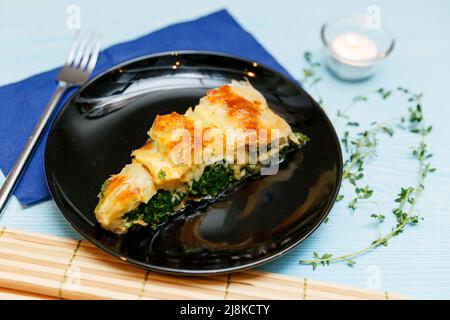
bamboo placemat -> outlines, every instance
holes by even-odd
[[[106,254],[86,241],[69,239],[45,235],[31,234],[3,228],[0,231],[0,299],[207,299],[382,299],[403,299],[403,297],[386,292],[378,292],[313,281],[306,278],[299,278],[252,270],[225,275],[217,275],[205,277],[182,277],[166,275],[142,270]]]

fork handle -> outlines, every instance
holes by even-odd
[[[9,198],[13,192],[18,181],[25,168],[28,161],[50,117],[63,93],[68,87],[67,83],[59,82],[57,87],[50,100],[40,117],[32,133],[29,137],[19,157],[11,170],[7,176],[0,190],[0,217],[5,208]]]

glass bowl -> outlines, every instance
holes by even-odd
[[[395,39],[385,26],[379,21],[374,20],[371,16],[364,14],[356,14],[331,20],[325,23],[321,29],[321,39],[325,48],[325,56],[326,64],[332,73],[339,78],[346,80],[361,80],[372,76],[384,60],[390,55],[394,48],[395,43]]]

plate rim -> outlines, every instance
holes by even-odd
[[[277,70],[255,60],[251,60],[240,56],[222,52],[203,50],[171,50],[153,53],[130,59],[117,64],[101,72],[90,79],[76,90],[69,94],[67,99],[55,115],[48,130],[48,134],[45,141],[44,152],[44,170],[45,178],[50,195],[65,219],[79,234],[82,237],[93,244],[98,248],[112,256],[142,269],[174,275],[191,276],[202,276],[209,275],[226,274],[249,269],[265,264],[279,258],[293,249],[312,235],[322,224],[329,214],[336,201],[342,183],[343,167],[343,159],[342,150],[337,133],[331,121],[324,110],[320,105],[301,85],[295,78],[291,78]],[[225,267],[214,269],[206,269],[202,270],[190,269],[181,269],[152,265],[132,258],[124,257],[106,246],[100,241],[91,236],[86,234],[77,224],[73,219],[71,213],[65,211],[63,204],[55,197],[56,191],[53,189],[50,177],[48,165],[48,151],[49,147],[48,138],[53,131],[55,126],[63,111],[67,108],[73,97],[90,85],[99,78],[116,69],[129,64],[143,60],[175,54],[206,55],[218,56],[242,61],[251,64],[255,62],[262,68],[269,70],[286,81],[294,85],[307,95],[321,114],[331,129],[332,134],[336,143],[338,154],[338,161],[336,170],[337,176],[337,182],[332,192],[331,200],[324,209],[321,217],[305,235],[279,251],[264,256],[238,266]]]

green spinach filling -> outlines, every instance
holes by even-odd
[[[126,223],[130,226],[141,221],[155,228],[163,222],[167,220],[169,214],[174,212],[176,207],[188,196],[195,197],[208,197],[212,198],[217,196],[227,188],[232,182],[236,181],[234,165],[225,163],[217,163],[206,166],[202,175],[198,180],[194,180],[189,186],[188,190],[188,194],[176,191],[172,192],[165,190],[160,190],[146,203],[141,203],[138,207],[124,216]],[[310,138],[300,133],[295,133],[301,144],[295,146],[296,148],[304,145]],[[243,169],[250,173],[258,171],[261,167],[258,165],[248,165]],[[280,156],[282,157],[294,147],[291,145],[280,150]]]
[[[172,213],[177,205],[179,205],[185,196],[185,194],[180,192],[171,192],[164,190],[160,190],[146,203],[142,203],[135,209],[126,214],[124,218],[130,226],[137,221],[141,220],[154,228],[163,222],[167,219],[168,213]]]
[[[176,206],[180,204],[187,195],[181,192],[172,192],[165,190],[160,190],[146,203],[142,203],[135,209],[124,216],[125,220],[130,226],[138,221],[142,221],[154,228],[166,220],[169,214],[174,212]],[[189,195],[205,197],[205,196],[214,197],[224,190],[235,180],[232,165],[228,164],[213,164],[206,167],[202,175],[198,180],[194,181],[189,189]]]
[[[310,139],[307,135],[303,134],[300,132],[294,132],[294,134],[297,138],[299,141],[299,147],[303,146],[306,142],[310,140]]]
[[[205,168],[203,174],[198,180],[194,180],[190,189],[190,194],[197,196],[207,196],[214,197],[223,191],[235,180],[234,171],[232,165],[228,164],[222,164],[218,163],[209,165]]]

